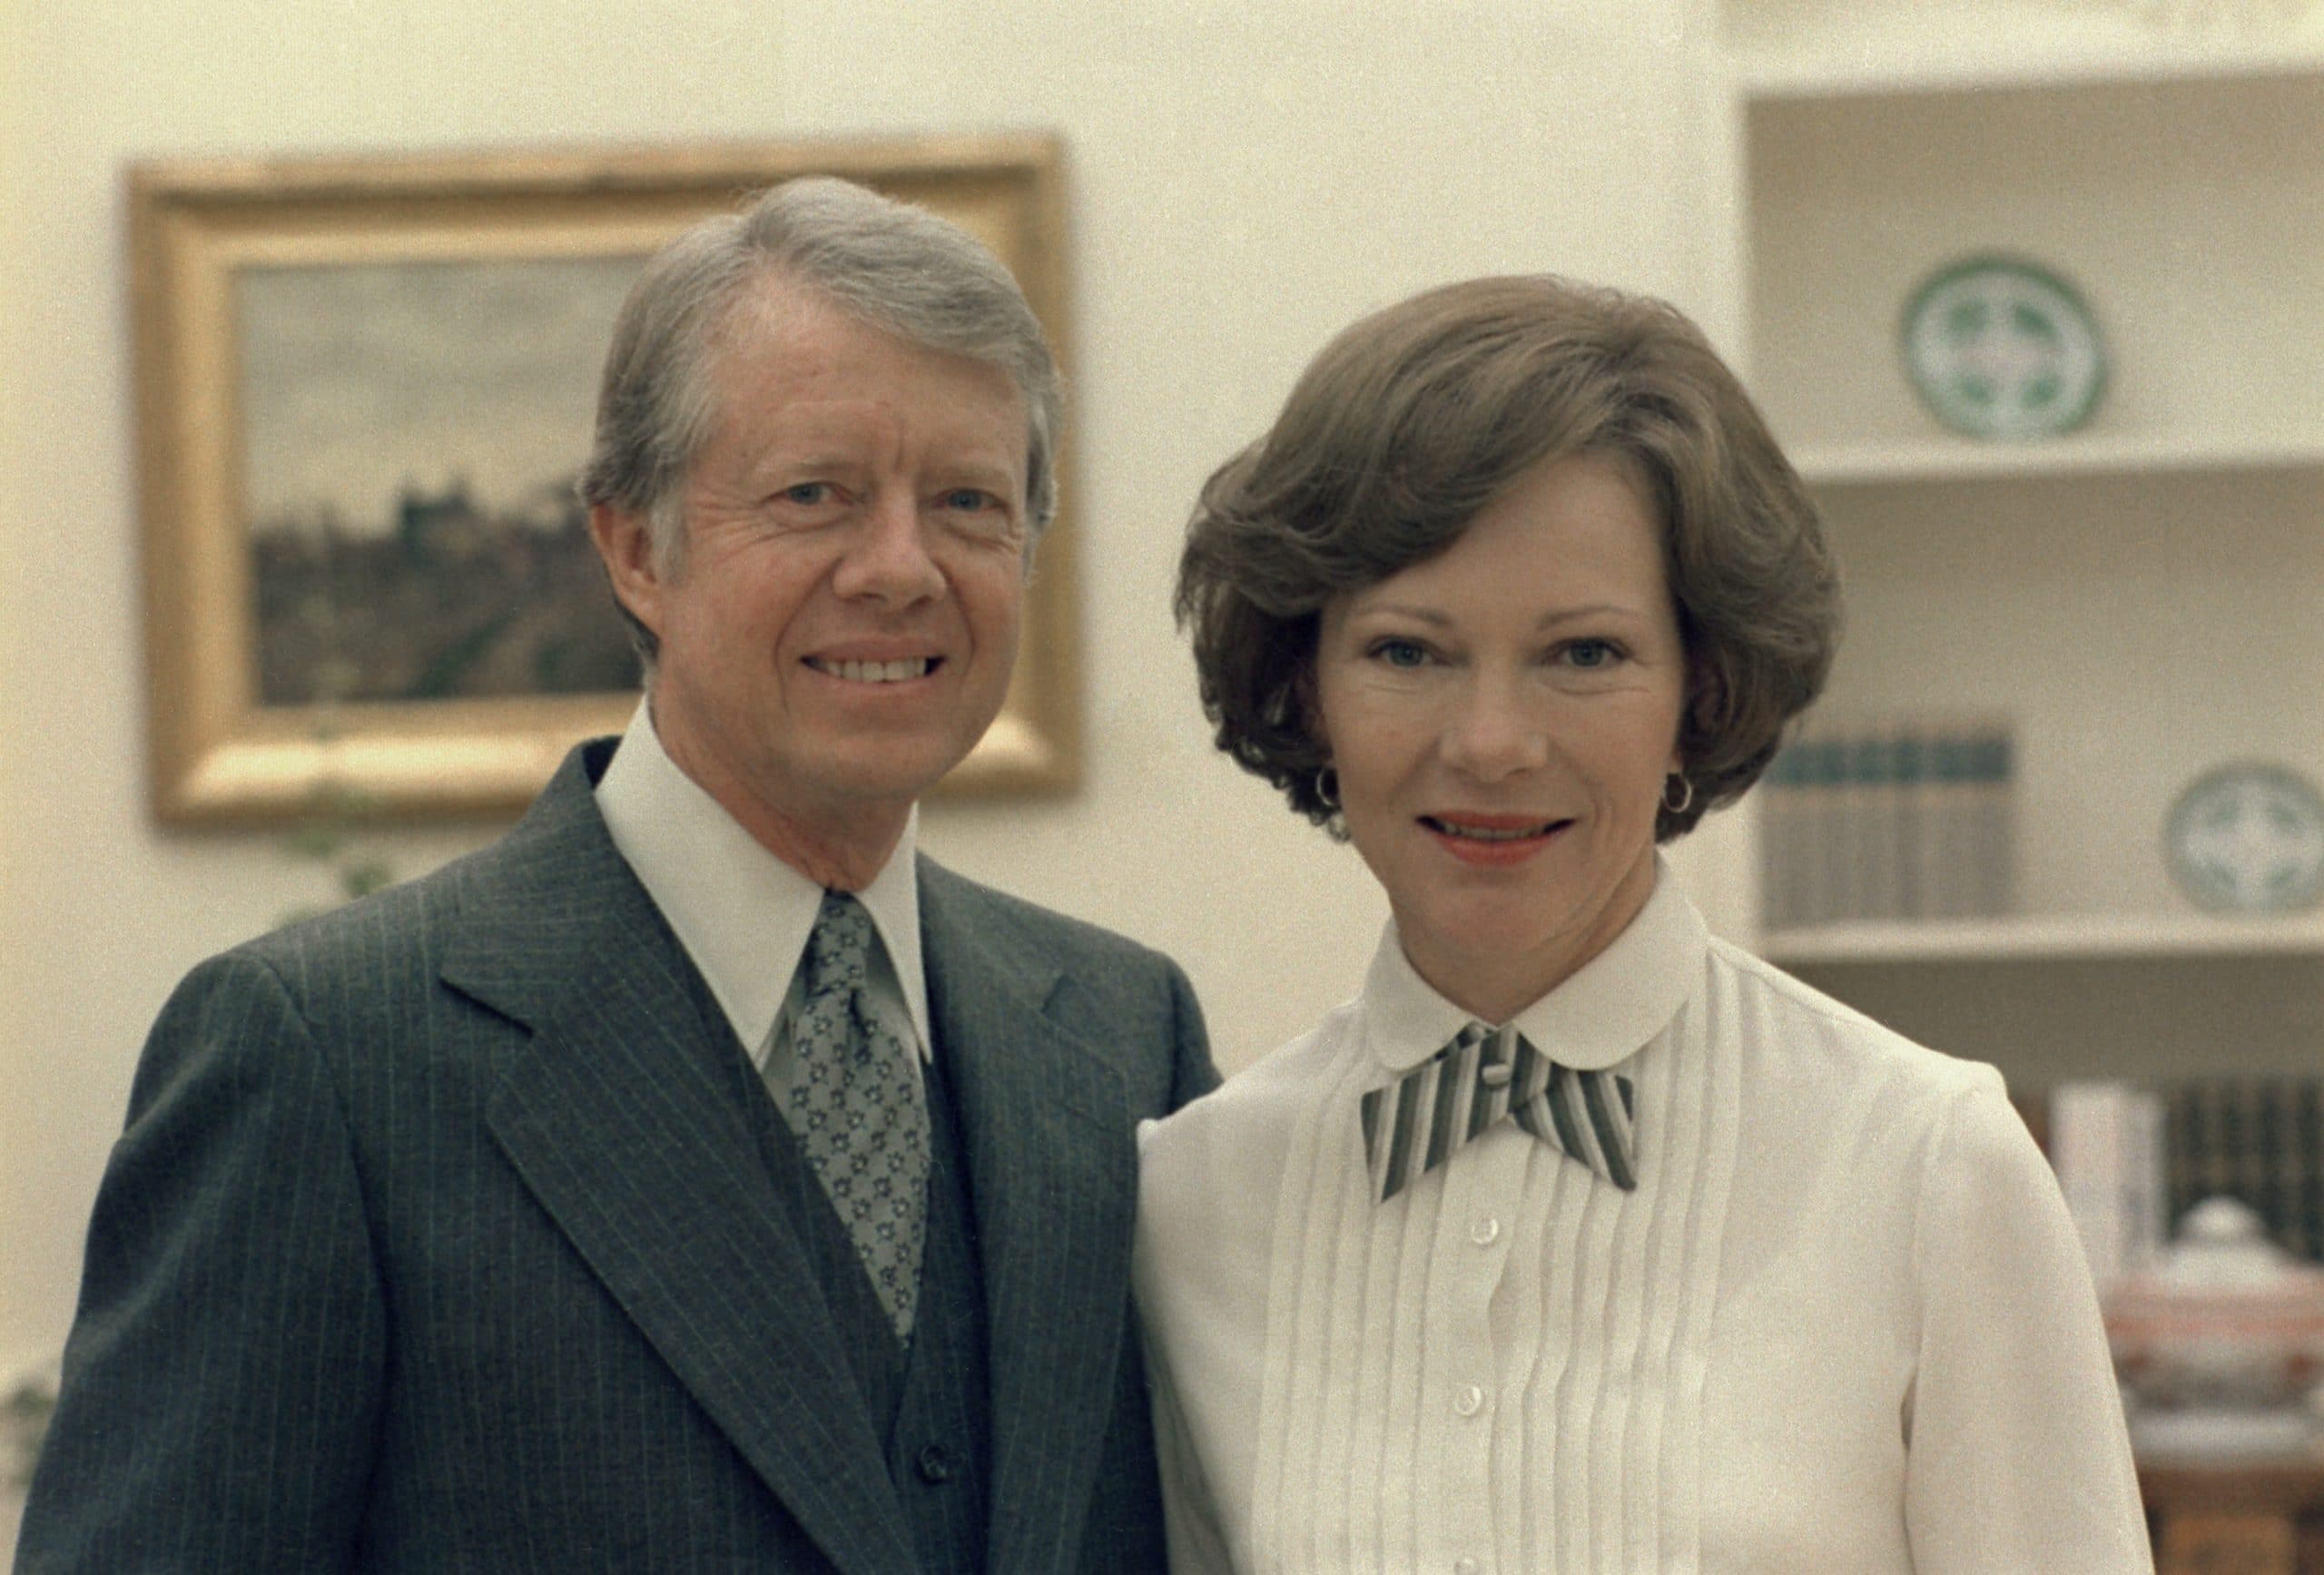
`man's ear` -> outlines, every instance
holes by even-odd
[[[637,621],[658,638],[661,631],[661,602],[664,587],[652,537],[645,514],[602,502],[590,506],[589,523],[592,538],[606,569],[615,599]]]

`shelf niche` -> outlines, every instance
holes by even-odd
[[[2324,339],[2309,329],[2324,309],[2324,4],[2236,26],[2174,28],[2129,5],[2067,7],[2050,0],[1942,0],[1877,17],[1846,0],[1714,0],[1728,72],[1715,206],[1736,215],[1731,330],[1755,393],[1824,507],[1847,586],[1849,628],[1818,721],[2007,716],[2014,725],[2019,911],[1990,920],[1845,924],[1764,935],[1767,954],[1817,986],[1935,1048],[1996,1062],[2022,1091],[2075,1077],[2313,1073],[2324,1050],[2324,912],[2238,922],[2199,913],[2170,879],[2162,838],[2171,803],[2199,773],[2231,761],[2273,760],[2324,782]],[[2019,254],[2069,279],[2090,304],[2108,349],[2108,389],[2083,430],[2039,442],[1981,444],[1945,430],[1915,399],[1898,357],[1899,315],[1917,287],[1944,265],[1976,253]]]
[[[2324,468],[2189,475],[2068,477],[1818,489],[1847,586],[1848,626],[1819,715],[1835,718],[1960,714],[2008,716],[2014,727],[2016,769],[2013,804],[2020,911],[2033,917],[2084,912],[2168,917],[2191,909],[2169,875],[2162,832],[2173,802],[2198,775],[2230,761],[2270,760],[2324,783]]]
[[[1799,451],[1921,446],[1947,436],[1915,400],[1897,359],[1898,316],[1915,287],[1943,264],[1971,253],[2024,254],[2072,280],[2098,318],[2111,368],[2108,389],[2085,438],[2122,448],[2324,450],[2324,339],[2307,329],[2324,310],[2324,193],[2317,151],[2324,148],[2324,74],[1744,101],[1745,236],[1749,357],[1754,388],[1787,445]]]
[[[2281,954],[2093,957],[1787,962],[1798,978],[1924,1045],[2002,1068],[2014,1095],[2027,1096],[2077,1078],[2179,1079],[2191,1078],[2283,1075],[2295,1069],[2314,1070],[2324,1039],[2324,956],[2308,951]]]

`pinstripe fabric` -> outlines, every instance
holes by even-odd
[[[990,1468],[989,1348],[968,1175],[952,1098],[939,1058],[927,1066],[931,1158],[920,1314],[908,1351],[897,1340],[856,1249],[793,1132],[770,1099],[750,1100],[763,1154],[778,1195],[798,1222],[818,1288],[832,1315],[831,1331],[883,1446],[911,1539],[923,1575],[964,1575],[985,1567]]]
[[[92,1572],[802,1570],[885,1575],[920,1568],[887,1447],[832,1337],[832,1314],[753,1133],[750,1067],[708,991],[606,838],[589,792],[606,745],[578,753],[509,838],[427,879],[206,962],[181,986],[154,1027],[98,1202],[62,1396],[20,1534],[19,1570]],[[1030,1571],[1159,1569],[1159,1510],[1139,1359],[1125,1310],[1134,1118],[1168,1110],[1216,1082],[1183,977],[1154,955],[922,864],[921,894],[933,1025],[957,1097],[990,1334],[993,1501],[988,1567]]]
[[[923,1575],[975,1575],[986,1567],[991,1462],[990,1383],[983,1298],[975,1259],[977,1235],[954,1100],[939,1060],[929,1070],[933,1142],[926,1258],[919,1322],[911,1341],[889,1438],[889,1470],[904,1501]]]
[[[1442,1050],[1391,1085],[1365,1092],[1359,1103],[1359,1117],[1374,1196],[1386,1202],[1504,1116],[1628,1192],[1637,1186],[1633,1153],[1634,1085],[1631,1078],[1602,1070],[1574,1070],[1546,1058],[1510,1024],[1498,1030],[1473,1020],[1458,1031]]]
[[[753,1128],[779,1205],[793,1223],[807,1263],[807,1279],[822,1302],[835,1354],[859,1394],[874,1433],[890,1439],[906,1380],[906,1352],[888,1324],[875,1289],[864,1273],[852,1236],[840,1219],[793,1132],[771,1099],[751,1100],[740,1090],[736,1098],[749,1105]]]

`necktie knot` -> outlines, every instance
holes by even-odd
[[[1635,1189],[1632,1079],[1604,1070],[1579,1071],[1548,1058],[1511,1025],[1496,1029],[1472,1020],[1441,1049],[1390,1086],[1365,1093],[1361,1103],[1362,1127],[1375,1197],[1384,1202],[1505,1117],[1625,1190]]]
[[[872,928],[869,915],[860,901],[848,891],[826,891],[807,945],[804,983],[805,992],[811,1000],[836,990],[861,990],[866,983]]]

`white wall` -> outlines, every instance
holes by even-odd
[[[1299,1029],[1351,989],[1370,953],[1382,905],[1352,854],[1305,828],[1210,749],[1166,604],[1185,512],[1207,469],[1263,428],[1304,359],[1348,319],[1423,285],[1481,271],[1560,269],[1692,300],[1684,0],[1127,0],[1106,7],[1016,0],[557,0],[506,9],[456,0],[174,0],[171,5],[22,5],[0,34],[0,1381],[54,1351],[69,1324],[84,1225],[145,1027],[179,973],[322,891],[322,878],[263,835],[161,835],[147,816],[120,170],[125,160],[1052,126],[1068,135],[1078,350],[1073,403],[1090,760],[1086,789],[1059,802],[931,807],[924,843],[957,867],[1160,945],[1190,969],[1230,1068]],[[381,845],[400,873],[416,874],[492,832],[400,833]]]

